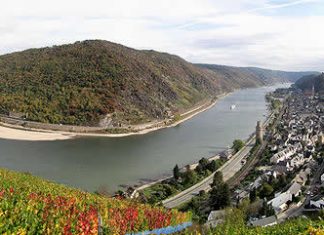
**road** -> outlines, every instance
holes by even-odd
[[[273,133],[267,133],[264,138],[264,140],[262,144],[253,155],[242,168],[235,176],[231,178],[231,179],[228,183],[231,189],[232,188],[233,188],[240,184],[243,179],[244,181],[244,179],[255,166],[258,163],[260,155],[262,154],[267,145],[269,140],[269,136],[273,135],[271,134]],[[273,119],[274,121],[274,113],[272,113],[267,119],[265,123],[263,125],[264,128],[268,126]],[[279,120],[280,122],[280,118],[277,118],[274,123],[273,125],[277,127]],[[282,116],[283,112],[282,111],[278,114]]]
[[[251,158],[250,156],[250,158],[244,166],[244,169],[242,166],[242,169],[233,177],[231,179],[228,183],[230,188],[234,188],[238,185],[242,183],[241,182],[248,174],[251,170],[253,168],[254,168],[257,163],[258,163],[260,154],[264,151],[265,148],[267,143],[265,141],[258,149],[256,153],[255,152]]]
[[[187,189],[172,197],[161,202],[167,208],[174,208],[180,206],[180,205],[189,201],[196,195],[198,195],[201,190],[208,191],[211,189],[210,185],[213,181],[213,177],[215,173],[214,173],[209,176],[200,182]],[[223,176],[223,180],[226,182],[232,177],[239,171],[240,171],[243,166],[241,162],[245,157],[247,157],[254,145],[255,141],[255,133],[247,142],[245,146],[221,167],[217,170],[222,172]],[[267,126],[273,118],[273,113],[267,119],[263,125],[263,128]]]
[[[215,173],[213,173],[202,181],[172,197],[163,201],[163,205],[167,208],[173,208],[191,200],[192,197],[198,194],[202,190],[208,191],[211,189],[210,185],[213,181],[213,177]],[[221,167],[217,170],[222,172],[224,181],[226,181],[232,177],[237,172],[242,168],[242,162],[243,158],[247,156],[253,147],[254,142],[255,140],[255,136],[247,142],[246,146],[237,153]]]

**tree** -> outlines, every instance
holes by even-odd
[[[208,164],[207,169],[210,170],[211,172],[215,172],[218,168],[217,164],[215,160],[213,160]]]
[[[271,102],[271,109],[274,110],[278,110],[280,108],[281,104],[281,102],[277,99],[272,99]]]
[[[199,164],[198,164],[195,169],[195,170],[199,175],[203,174],[203,169],[201,165]]]
[[[279,174],[278,179],[275,186],[276,186],[275,188],[279,190],[287,185],[287,180],[285,175],[280,175]]]
[[[175,180],[178,180],[180,177],[180,171],[178,165],[176,165],[173,170],[173,176]]]
[[[215,173],[213,179],[213,183],[210,185],[213,187],[217,187],[225,182],[223,180],[223,176],[222,172],[218,171],[216,172]]]
[[[202,170],[206,170],[209,163],[209,161],[205,158],[203,158],[199,160],[199,164],[202,168]]]
[[[168,197],[176,192],[176,189],[170,185],[168,184],[163,184],[163,187],[162,188],[166,198],[167,197]]]
[[[214,210],[217,210],[225,208],[229,206],[230,206],[230,192],[228,184],[225,183],[221,183],[223,184],[213,187],[210,193],[211,205]]]
[[[260,210],[261,215],[264,215],[268,217],[274,215],[275,213],[275,212],[272,206],[270,204],[269,206],[266,200],[264,200],[263,203],[261,211]]]
[[[260,198],[263,198],[271,196],[274,190],[272,186],[269,184],[265,182],[265,183],[262,184],[261,189],[259,193]]]
[[[224,208],[230,206],[231,202],[230,197],[230,191],[229,187],[227,183],[223,184],[222,190],[221,193],[222,191],[221,197],[222,195],[221,200],[221,202],[223,206],[221,207]]]
[[[243,148],[245,144],[242,140],[237,139],[233,141],[233,145],[232,147],[235,153],[242,149]]]
[[[257,197],[256,190],[254,187],[250,192],[249,197],[250,201],[253,202],[255,201]]]
[[[184,181],[184,185],[187,186],[195,184],[197,181],[197,175],[195,171],[190,170],[188,171],[183,175]]]

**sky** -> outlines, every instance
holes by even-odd
[[[276,69],[297,71],[306,70],[324,71],[324,0],[90,0],[8,0],[1,2],[0,15],[0,54],[4,54],[31,48],[65,44],[88,39],[102,39],[118,43],[138,49],[152,49],[178,55],[191,62],[198,63],[223,64],[237,66],[253,66]]]

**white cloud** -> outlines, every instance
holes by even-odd
[[[317,0],[286,1],[285,3],[275,3],[276,1],[261,0],[257,1],[247,0],[231,0],[223,1],[201,0],[118,0],[66,1],[13,0],[2,3],[0,10],[0,54],[33,47],[49,46],[55,44],[70,43],[78,40],[93,39],[103,39],[120,43],[140,49],[153,49],[177,54],[192,62],[225,64],[243,66],[260,66],[279,69],[300,70],[324,70],[324,65],[321,64],[324,58],[324,45],[322,41],[324,33],[321,29],[324,22],[324,16],[280,15],[263,14],[268,8],[272,11],[278,8],[288,8],[297,5],[318,2]]]
[[[250,12],[257,11],[267,10],[272,9],[276,9],[285,8],[298,5],[310,3],[315,3],[321,1],[319,0],[296,0],[294,1],[290,1],[282,3],[273,4],[266,2],[264,6],[259,8],[252,9]]]

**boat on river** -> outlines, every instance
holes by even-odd
[[[236,105],[234,104],[230,106],[230,110],[234,110],[236,107]]]

